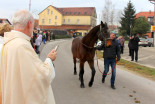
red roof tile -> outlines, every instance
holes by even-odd
[[[50,4],[47,8],[50,6],[52,6],[54,8],[63,15],[84,15],[91,16],[94,11],[95,11],[95,7],[70,7],[66,8],[68,7],[62,8],[58,8],[51,5]],[[43,12],[46,8],[41,12],[39,14]]]
[[[136,18],[143,16],[146,18],[150,17],[154,17],[154,12],[148,11],[150,12],[140,12],[136,14]]]

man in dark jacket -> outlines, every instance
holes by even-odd
[[[104,49],[102,50],[104,50],[103,56],[104,60],[104,72],[102,76],[102,83],[106,82],[105,81],[105,77],[106,77],[109,70],[109,65],[111,65],[111,67],[113,70],[112,69],[111,82],[111,88],[114,89],[115,89],[115,84],[114,86],[116,73],[116,68],[115,64],[116,66],[116,61],[119,61],[120,59],[120,50],[118,44],[118,43],[115,38],[115,34],[113,32],[110,36],[110,37],[112,40],[112,45],[107,47],[106,48],[104,44],[100,45],[102,46],[96,47],[94,48],[100,50]]]
[[[131,41],[131,61],[134,61],[134,51],[135,53],[135,60],[137,63],[138,59],[138,42],[140,41],[137,35],[138,34],[133,34],[135,35],[131,38],[130,43]]]

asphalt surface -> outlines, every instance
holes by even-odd
[[[42,50],[40,55],[40,59],[44,61],[48,53],[58,44],[60,46],[57,52],[57,59],[54,61],[56,73],[56,77],[52,83],[53,90],[55,98],[57,104],[155,104],[155,82],[129,72],[126,70],[121,66],[117,66],[116,78],[115,87],[116,85],[116,90],[111,89],[110,86],[110,81],[111,75],[106,76],[105,84],[101,83],[101,74],[98,70],[96,64],[96,59],[95,61],[95,65],[96,73],[93,86],[88,88],[88,84],[91,77],[91,71],[87,63],[85,63],[85,71],[84,76],[85,88],[80,88],[80,82],[78,78],[78,75],[73,75],[73,62],[71,50],[71,45],[72,39],[68,39],[70,40],[60,40],[52,41],[48,43],[43,47],[43,45],[41,46]],[[101,69],[104,69],[103,62],[102,60],[99,60],[99,65]],[[79,72],[79,63],[77,63],[77,72]]]

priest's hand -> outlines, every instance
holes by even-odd
[[[51,59],[53,62],[56,58],[57,54],[57,51],[56,53],[54,48],[48,55],[47,57]]]

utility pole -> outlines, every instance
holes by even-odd
[[[31,0],[29,0],[29,11],[31,11]]]
[[[155,0],[149,0],[150,2],[150,3],[154,4],[154,27],[155,25]],[[153,47],[155,47],[155,32],[154,30],[153,37]]]

